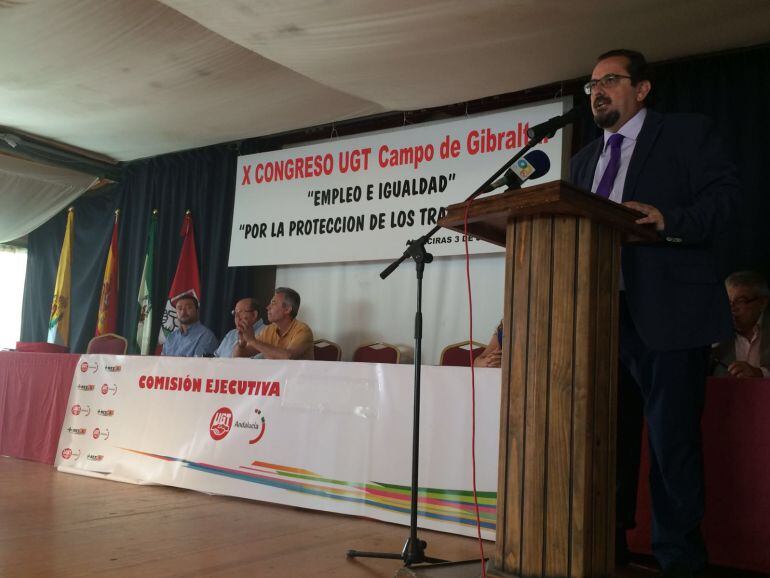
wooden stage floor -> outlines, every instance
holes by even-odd
[[[46,464],[0,457],[0,577],[25,577],[137,576],[157,578],[167,576],[217,576],[378,578],[392,577],[402,564],[399,560],[347,559],[344,553],[349,549],[400,552],[409,528],[388,523],[159,486],[140,486],[60,473]],[[427,555],[453,560],[479,558],[478,543],[473,539],[436,532],[420,531],[419,536],[428,542]],[[490,552],[495,544],[484,542]]]
[[[125,484],[60,473],[46,464],[0,457],[0,577],[78,577],[93,576],[182,577],[217,576],[375,578],[392,578],[402,565],[398,560],[346,559],[347,549],[399,552],[408,534],[408,528],[382,522],[165,487]],[[427,555],[455,561],[479,558],[478,544],[474,539],[422,530],[418,535],[428,543]],[[639,566],[624,569],[616,575],[628,578],[653,578],[657,573]],[[746,574],[715,570],[707,576],[750,576]],[[484,542],[487,556],[493,553],[494,543]]]

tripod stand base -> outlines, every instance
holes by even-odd
[[[456,562],[451,562],[422,566],[407,567],[399,569],[393,578],[481,578],[481,561],[477,559],[471,560]]]
[[[442,559],[427,557],[424,552],[427,545],[425,541],[410,537],[407,540],[401,553],[392,553],[372,552],[353,550],[348,550],[346,554],[347,558],[361,557],[391,559],[399,559],[404,561],[404,565],[408,567],[414,564],[428,563],[429,564],[446,563],[447,561]]]

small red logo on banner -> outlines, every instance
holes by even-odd
[[[95,374],[98,370],[98,363],[94,363],[93,365],[89,364],[87,361],[83,361],[80,365],[80,370],[83,374],[92,369]]]
[[[71,413],[76,416],[80,414],[81,410],[81,406],[78,404],[74,404],[71,409]]]
[[[73,452],[70,448],[66,448],[62,451],[61,455],[63,459],[67,459],[67,460],[71,458]]]
[[[210,436],[216,441],[223,439],[229,432],[231,428],[233,420],[233,415],[231,410],[225,406],[216,411],[212,417],[210,424]]]

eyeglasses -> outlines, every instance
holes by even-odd
[[[614,87],[619,83],[621,79],[631,79],[632,77],[625,75],[620,75],[611,73],[604,76],[599,79],[591,79],[583,87],[586,95],[591,95],[594,88],[598,85],[605,89],[608,89]]]
[[[744,297],[740,297],[733,300],[729,301],[730,306],[733,307],[740,306],[744,306],[749,304],[759,299],[759,297],[749,298]]]
[[[232,310],[231,313],[234,317],[235,316],[239,313],[248,313],[256,311],[254,310]]]

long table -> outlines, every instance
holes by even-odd
[[[770,479],[770,426],[765,416],[770,404],[770,380],[739,380],[722,378],[709,380],[703,426],[706,484],[706,515],[703,528],[711,563],[770,573],[770,495],[767,490]],[[80,358],[76,355],[0,352],[0,454],[53,464],[56,454],[56,446],[67,409],[73,374]],[[640,482],[638,528],[628,535],[632,551],[649,552],[650,504],[646,481],[648,472],[646,447],[644,447]],[[338,376],[352,375],[351,368],[357,364],[324,362],[329,366],[320,365]],[[482,455],[496,452],[496,444],[487,444],[495,447],[479,446],[483,462],[496,461],[496,456]],[[437,416],[452,423],[459,417],[449,414],[442,416],[438,407]],[[423,447],[422,458],[430,460],[432,449]],[[190,371],[186,361],[178,360],[180,371]],[[397,426],[404,430],[410,429],[406,420]],[[402,368],[405,380],[409,381],[408,368]],[[451,371],[463,372],[468,370],[452,367]],[[130,364],[131,357],[125,357],[123,364]],[[487,398],[482,398],[485,404],[494,403]],[[322,395],[314,403],[323,403]],[[423,403],[432,399],[429,393]],[[495,407],[486,409],[496,414]]]

